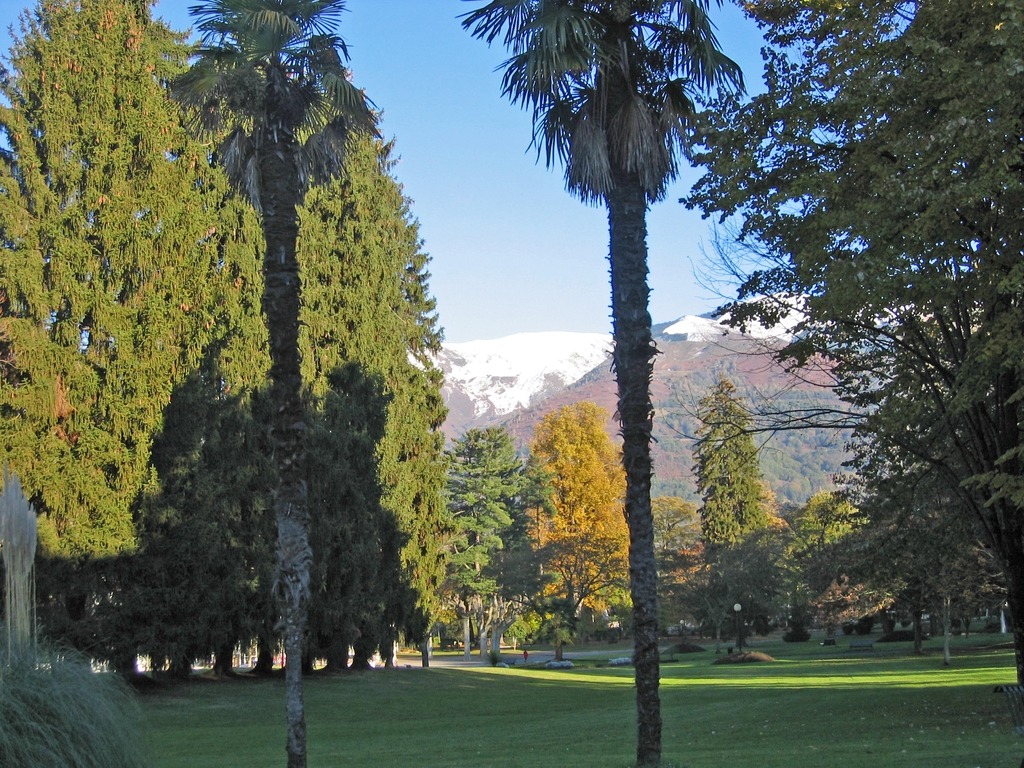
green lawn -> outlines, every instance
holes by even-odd
[[[1017,768],[1024,753],[1024,739],[1015,736],[1002,697],[991,693],[996,684],[1014,681],[1012,650],[983,648],[960,650],[952,668],[943,668],[937,654],[914,658],[905,645],[880,645],[875,652],[851,652],[839,649],[761,641],[755,647],[780,659],[772,664],[710,665],[714,653],[693,654],[663,666],[662,691],[665,759],[689,768],[824,766],[859,767]],[[309,680],[306,689],[310,766],[603,766],[623,768],[631,763],[634,746],[632,670],[590,666],[568,672],[518,669],[400,669]],[[279,681],[201,681],[141,696],[156,766],[279,766],[284,764],[283,684]]]

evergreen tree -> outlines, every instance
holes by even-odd
[[[382,491],[378,471],[380,443],[385,436],[388,400],[381,377],[368,374],[360,363],[354,362],[335,368],[328,377],[329,390],[317,403],[317,411],[309,418],[313,426],[309,439],[309,494],[312,523],[313,565],[306,663],[309,668],[315,655],[326,659],[331,671],[347,668],[350,644],[356,648],[355,666],[366,666],[375,649],[384,650],[392,636],[385,621],[401,598],[400,538],[395,518],[381,504]]]
[[[375,449],[375,482],[380,484],[381,532],[400,553],[399,582],[378,590],[389,596],[383,612],[389,618],[374,628],[354,626],[372,652],[379,644],[384,651],[401,630],[414,640],[425,637],[437,608],[437,593],[444,576],[443,542],[447,528],[447,514],[442,496],[445,480],[442,425],[446,412],[440,392],[441,374],[432,357],[440,350],[440,333],[436,328],[435,303],[428,291],[427,255],[422,251],[416,222],[410,217],[409,202],[392,176],[392,145],[362,135],[349,140],[345,175],[328,186],[312,189],[300,211],[299,261],[303,277],[302,335],[303,379],[309,384],[311,408],[318,410],[330,392],[332,372],[339,367],[357,363],[364,375],[379,380],[386,403],[385,430]],[[357,508],[346,513],[336,504],[333,512],[319,505],[315,510],[327,520],[365,513]]]
[[[221,311],[216,304],[238,276],[221,232],[225,184],[206,164],[207,150],[188,138],[164,86],[183,69],[187,52],[180,39],[163,25],[151,22],[145,1],[85,0],[81,2],[47,2],[25,15],[1,81],[5,105],[0,107],[0,126],[9,148],[0,153],[0,228],[4,258],[0,259],[0,352],[5,362],[0,383],[0,426],[6,459],[21,477],[39,514],[42,554],[67,556],[110,555],[135,545],[132,511],[140,491],[157,480],[149,459],[152,441],[173,390],[198,363],[211,340]]]
[[[444,418],[436,372],[426,355],[438,345],[416,229],[398,185],[390,176],[389,147],[366,136],[351,139],[345,176],[310,193],[300,213],[300,262],[304,276],[302,346],[310,454],[307,474],[313,550],[310,611],[304,665],[308,669],[314,656],[326,658],[332,669],[344,668],[352,644],[363,666],[378,648],[384,654],[399,632],[416,619],[413,567],[436,568],[437,562],[414,551],[407,569],[400,558],[417,526],[432,525],[413,504],[403,508],[390,500],[410,498],[427,510],[440,508],[443,464],[435,423]],[[267,463],[266,427],[271,406],[261,384],[269,367],[264,328],[258,314],[260,282],[255,259],[238,290],[230,294],[233,324],[223,323],[225,336],[204,368],[174,394],[170,417],[158,442],[159,493],[144,506],[139,557],[123,580],[125,596],[109,615],[116,624],[109,632],[177,667],[198,656],[227,656],[235,642],[257,638],[264,659],[277,642],[268,591],[271,581],[272,538],[267,530],[275,470]],[[387,455],[405,451],[399,439],[408,439],[414,447],[393,472],[386,471]],[[193,563],[202,540],[209,542],[211,563]],[[165,609],[146,616],[143,607],[156,601]],[[433,538],[441,538],[439,513],[434,519]],[[409,363],[409,350],[415,350],[420,366]]]
[[[453,534],[449,542],[448,586],[464,625],[464,648],[467,659],[470,652],[470,618],[475,615],[483,654],[490,622],[485,616],[501,586],[491,565],[498,552],[504,548],[504,540],[513,523],[514,506],[525,485],[522,462],[517,458],[510,434],[502,428],[492,427],[485,429],[471,429],[455,442],[449,452],[448,508],[452,519]]]
[[[716,385],[699,401],[697,415],[701,423],[694,452],[696,460],[695,470],[698,492],[703,500],[700,512],[703,539],[707,545],[733,544],[752,531],[768,527],[772,518],[765,502],[765,491],[761,481],[756,447],[749,432],[750,417],[736,394],[735,386],[726,378],[720,377]]]

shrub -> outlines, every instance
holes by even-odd
[[[788,643],[808,641],[811,637],[810,632],[802,625],[797,624],[790,627],[790,629],[783,635],[782,640]]]
[[[496,666],[502,661],[502,657],[500,651],[492,648],[488,652],[488,659],[491,666]]]
[[[707,650],[703,647],[692,643],[682,642],[669,647],[671,648],[667,652],[674,654],[681,654],[701,652],[705,652]]]
[[[882,643],[893,642],[906,642],[914,640],[914,634],[913,630],[895,630],[881,636],[876,642]],[[926,640],[931,639],[929,635],[922,633],[922,640]]]
[[[8,663],[0,667],[0,765],[44,768],[70,766],[78,768],[130,768],[147,765],[139,737],[139,713],[131,692],[120,678],[110,673],[94,673],[88,661],[73,654],[40,648],[32,652],[13,654]],[[0,651],[7,660],[7,652],[4,647]]]
[[[874,615],[867,615],[857,620],[854,625],[854,632],[858,635],[867,635],[871,633],[875,620]]]

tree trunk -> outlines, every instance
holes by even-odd
[[[271,396],[273,407],[270,435],[278,482],[274,504],[278,535],[275,591],[281,615],[286,658],[286,707],[288,768],[306,768],[306,731],[302,683],[302,648],[309,592],[309,575],[312,553],[309,542],[309,519],[306,501],[305,462],[305,430],[299,343],[300,278],[296,252],[298,225],[296,211],[300,195],[298,172],[294,159],[295,141],[286,102],[280,96],[273,75],[268,82],[265,118],[268,136],[275,137],[260,153],[262,219],[265,241],[263,310],[266,317],[271,357]]]
[[[922,609],[915,609],[913,612],[913,653],[919,655],[923,654],[922,645]]]
[[[258,641],[257,662],[252,671],[254,675],[267,676],[272,675],[274,650],[271,644],[260,638]]]
[[[170,658],[168,665],[167,676],[174,679],[183,680],[190,678],[192,674],[192,660],[184,656],[178,655]]]
[[[491,650],[500,654],[501,650],[501,641],[504,633],[507,629],[509,624],[505,622],[496,622],[492,627],[491,631],[490,648]]]
[[[348,634],[339,632],[331,639],[326,651],[326,659],[327,663],[325,669],[329,672],[344,672],[348,670],[349,652],[350,644]]]
[[[421,643],[421,666],[424,668],[429,668],[432,654],[432,633],[428,631],[426,636]]]
[[[471,658],[471,638],[470,617],[467,615],[463,617],[464,660],[469,661]]]
[[[614,189],[606,196],[609,217],[612,309],[614,346],[613,358],[618,388],[618,413],[623,441],[623,460],[626,477],[625,513],[630,535],[629,554],[630,588],[633,606],[634,658],[638,725],[637,766],[658,766],[661,758],[661,726],[657,632],[658,618],[657,579],[650,494],[652,469],[650,445],[653,419],[650,390],[656,348],[652,339],[648,301],[646,227],[647,199],[638,176],[615,170],[613,174]]]
[[[943,608],[942,619],[944,636],[943,647],[943,662],[944,666],[951,666],[950,644],[951,630],[951,623],[952,619],[951,614],[949,597],[948,596],[943,599]]]
[[[235,677],[236,675],[233,669],[233,657],[234,643],[225,643],[220,646],[215,654],[214,673],[215,675],[227,677]]]
[[[1024,684],[1024,554],[1021,550],[1021,532],[1019,527],[1013,532],[1017,534],[1004,557],[1004,575],[1006,579],[1009,629],[1013,632],[1017,680],[1018,684]],[[1005,611],[1001,609],[1001,614],[1005,615]]]
[[[483,659],[487,656],[488,632],[489,628],[485,620],[481,618],[479,625],[478,644],[480,657]]]

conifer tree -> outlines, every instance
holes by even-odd
[[[303,378],[309,385],[312,408],[320,409],[331,391],[332,373],[341,366],[358,365],[362,376],[378,379],[387,404],[384,431],[374,451],[380,510],[326,508],[314,499],[315,513],[329,520],[362,514],[378,515],[375,535],[399,552],[400,571],[385,577],[394,581],[371,588],[388,597],[380,612],[387,620],[358,630],[365,637],[377,633],[368,650],[391,643],[402,629],[410,639],[425,635],[437,607],[436,594],[444,576],[443,541],[448,522],[442,494],[445,482],[442,425],[446,412],[440,392],[441,374],[432,357],[440,348],[440,332],[436,329],[435,303],[428,291],[427,255],[422,251],[416,222],[410,217],[409,202],[392,176],[392,145],[362,134],[349,139],[344,176],[329,185],[311,190],[300,213],[299,261],[303,278],[302,337]]]
[[[4,363],[0,389],[0,429],[6,454],[41,516],[40,541],[43,553],[78,556],[116,553],[135,544],[132,509],[140,490],[156,480],[150,460],[151,442],[173,389],[198,363],[216,326],[215,287],[236,278],[220,231],[225,185],[206,163],[207,150],[188,139],[164,85],[184,69],[186,51],[180,38],[151,18],[143,0],[56,0],[25,14],[2,79],[0,126],[8,146],[0,154],[0,230],[4,257],[0,261],[0,350]]]
[[[517,458],[510,434],[503,428],[491,427],[486,429],[472,428],[455,442],[448,454],[450,462],[448,489],[449,505],[454,533],[450,541],[448,584],[463,623],[465,657],[470,655],[470,617],[475,614],[480,639],[481,655],[485,648],[489,622],[484,617],[493,597],[501,586],[491,565],[494,558],[504,547],[504,540],[513,524],[514,505],[526,485],[523,463]]]
[[[765,502],[756,448],[749,432],[750,416],[743,407],[732,382],[723,376],[699,402],[697,415],[701,423],[694,452],[696,459],[695,471],[698,491],[703,500],[700,512],[704,543],[711,546],[733,544],[749,533],[769,526],[772,519]]]
[[[432,540],[440,540],[442,463],[437,425],[443,417],[436,370],[422,352],[436,349],[437,340],[416,229],[399,187],[388,173],[390,148],[368,137],[352,138],[344,177],[310,194],[300,212],[300,261],[305,279],[302,338],[310,466],[307,471],[314,557],[305,667],[318,655],[336,669],[346,666],[350,644],[357,648],[357,664],[386,646],[416,617],[413,569],[437,569],[437,561],[413,551],[405,568],[401,559],[418,524]],[[129,649],[114,656],[132,659],[137,652],[184,670],[192,658],[216,655],[218,670],[225,671],[235,642],[258,639],[262,658],[277,641],[269,587],[273,579],[273,522],[270,510],[274,478],[266,437],[270,405],[263,383],[269,363],[260,311],[259,234],[253,228],[254,214],[230,208],[249,227],[234,234],[251,238],[245,270],[217,302],[225,314],[207,360],[174,395],[154,457],[161,488],[142,505],[139,555],[119,574],[120,599],[104,613],[100,634]],[[386,456],[407,451],[394,435],[408,439],[413,446],[396,471],[386,471]],[[422,509],[435,510],[435,518],[421,517],[415,504],[390,506],[393,499],[414,499]],[[419,350],[420,368],[408,362],[411,349]]]
[[[381,504],[382,489],[378,473],[378,451],[386,429],[388,397],[381,376],[369,374],[361,363],[352,362],[334,369],[327,378],[330,389],[318,402],[309,437],[309,499],[312,522],[313,561],[306,666],[310,669],[314,656],[325,658],[333,671],[347,667],[350,644],[356,648],[355,666],[366,666],[370,655],[389,641],[388,622],[381,620],[398,601],[402,583],[399,556],[399,537],[396,520]]]

